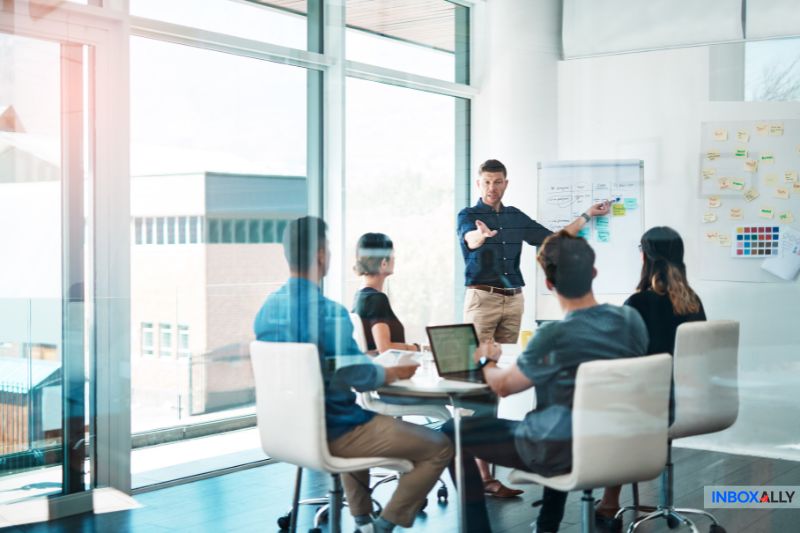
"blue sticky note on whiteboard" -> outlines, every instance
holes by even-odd
[[[626,210],[630,210],[637,209],[638,207],[638,203],[637,198],[625,198],[624,201],[624,205]]]
[[[584,226],[578,233],[577,236],[585,239],[588,240],[590,236],[590,229],[588,226]]]
[[[600,230],[598,231],[597,232],[597,240],[600,242],[605,243],[609,242],[610,238],[610,232],[606,230]]]

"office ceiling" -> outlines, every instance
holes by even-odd
[[[455,48],[455,5],[445,0],[347,0],[346,4],[347,14],[347,26],[394,38],[438,49],[453,52]],[[250,0],[262,4],[276,7],[298,13],[306,14],[306,0]]]

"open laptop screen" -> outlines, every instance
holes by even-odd
[[[448,374],[473,371],[477,370],[477,364],[474,360],[474,353],[478,345],[478,339],[472,323],[452,325],[427,327],[427,331],[439,374],[443,376]]]

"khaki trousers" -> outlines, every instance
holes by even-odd
[[[382,415],[377,415],[369,422],[357,427],[329,444],[330,453],[335,456],[346,457],[385,457],[407,459],[414,464],[413,470],[400,476],[395,492],[384,508],[381,516],[388,521],[405,528],[411,527],[415,517],[428,494],[453,456],[453,447],[450,439],[440,432]],[[341,476],[350,511],[353,516],[368,514],[372,511],[372,504],[368,490],[369,482],[369,470],[345,474]]]
[[[524,306],[524,298],[522,292],[512,296],[507,296],[497,293],[492,293],[477,289],[468,288],[465,295],[463,321],[474,323],[479,340],[493,339],[499,343],[516,343],[518,339]]]

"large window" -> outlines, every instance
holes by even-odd
[[[423,342],[425,325],[451,323],[454,319],[456,152],[455,98],[349,78],[347,85],[347,132],[346,231],[347,235],[346,266],[352,266],[355,258],[355,242],[364,232],[384,232],[394,241],[396,259],[395,274],[388,279],[386,288],[395,312],[404,324],[408,342]],[[351,275],[345,295],[351,299],[360,281]],[[391,202],[376,202],[375,198],[391,198]]]
[[[134,37],[131,41],[131,220],[135,238],[131,247],[131,323],[158,324],[156,358],[132,358],[132,425],[135,436],[156,430],[253,414],[254,391],[248,351],[254,317],[267,295],[285,281],[288,274],[281,247],[271,232],[262,232],[262,224],[274,224],[306,214],[306,73],[303,69],[214,51]],[[132,328],[132,347],[148,346],[150,337],[138,338],[139,328]],[[133,485],[146,483],[154,473],[136,472]],[[147,238],[151,226],[155,227],[155,239]]]
[[[777,39],[754,42],[750,42],[745,45],[745,99],[751,101],[800,101],[800,37],[790,39]]]

